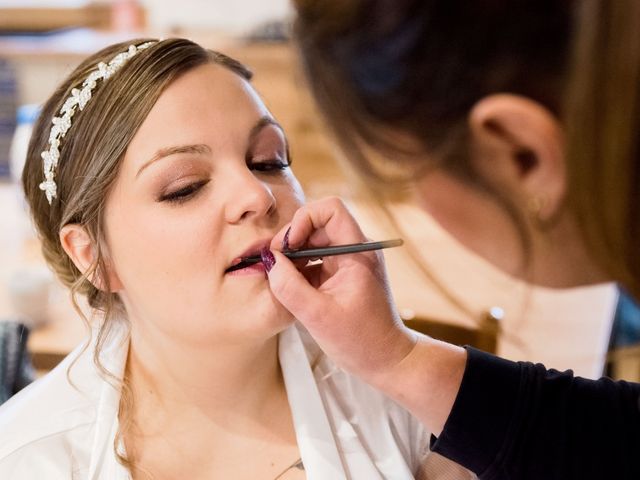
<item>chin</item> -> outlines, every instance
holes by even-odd
[[[271,298],[267,301],[257,303],[246,302],[241,309],[231,312],[227,312],[227,317],[228,327],[227,332],[233,336],[238,335],[243,338],[247,339],[262,340],[275,336],[286,329],[294,323],[295,319],[292,314],[282,307],[275,299]]]

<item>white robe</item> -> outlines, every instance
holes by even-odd
[[[308,480],[375,479],[412,479],[419,469],[428,451],[429,434],[421,424],[397,404],[358,379],[336,368],[301,327],[293,325],[279,335],[279,355],[300,453]],[[113,447],[118,424],[119,391],[100,375],[92,362],[93,346],[84,351],[77,349],[50,373],[31,385],[0,407],[0,479],[92,479],[126,480],[130,478],[128,471],[117,462]],[[101,358],[104,366],[120,379],[123,373],[128,349],[128,338],[123,329],[103,347]],[[67,372],[73,362],[69,375],[76,388],[69,383]]]

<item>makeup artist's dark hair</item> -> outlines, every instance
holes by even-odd
[[[84,109],[74,114],[72,125],[62,141],[58,166],[56,173],[57,197],[50,206],[38,185],[44,180],[41,152],[47,150],[52,120],[74,88],[78,88],[100,62],[108,63],[116,54],[126,51],[130,44],[140,45],[152,39],[138,39],[110,46],[87,58],[66,78],[45,104],[34,128],[22,177],[23,185],[33,220],[39,235],[45,259],[65,286],[69,287],[76,310],[89,323],[79,307],[76,299],[78,294],[85,295],[93,311],[102,315],[101,327],[97,335],[94,361],[101,372],[110,380],[119,381],[100,365],[100,353],[114,322],[126,320],[123,304],[117,294],[111,292],[107,272],[109,254],[105,236],[104,216],[106,199],[116,180],[126,149],[161,94],[176,78],[197,67],[209,63],[225,67],[247,81],[251,79],[251,72],[237,61],[220,53],[205,49],[189,40],[181,39],[170,39],[158,42],[130,59],[113,75],[94,89],[90,100]],[[88,233],[93,243],[94,262],[86,272],[79,271],[63,249],[59,236],[61,228],[72,223],[81,225]],[[122,431],[126,429],[131,411],[131,398],[125,378],[120,407],[120,431],[116,441],[120,440]],[[116,447],[116,453],[123,464],[133,470],[135,452],[128,451],[125,459]]]
[[[295,31],[309,83],[333,133],[358,171],[381,191],[401,185],[362,151],[367,146],[391,156],[403,175],[394,178],[410,179],[436,165],[479,187],[490,191],[518,224],[518,213],[474,172],[469,157],[467,115],[475,102],[492,93],[505,92],[526,96],[540,103],[560,118],[567,129],[568,206],[575,215],[596,262],[640,299],[640,256],[637,252],[640,227],[640,150],[638,143],[640,87],[640,2],[633,0],[611,1],[589,0],[480,0],[469,2],[462,0],[294,0],[297,10]],[[405,135],[418,144],[413,150],[397,141]]]
[[[559,113],[571,36],[573,4],[572,0],[475,0],[296,0],[297,16],[295,31],[304,66],[314,95],[334,134],[359,172],[382,187],[389,184],[389,175],[361,151],[363,145],[385,152],[404,167],[408,178],[436,162],[449,171],[469,180],[474,178],[468,154],[468,114],[473,105],[485,96],[499,92],[520,94],[537,101],[555,113]],[[419,143],[418,152],[400,144],[398,136],[392,133],[399,133]],[[415,163],[416,152],[423,158],[428,154],[430,165]]]

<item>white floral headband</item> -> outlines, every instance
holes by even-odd
[[[57,186],[54,180],[60,154],[60,143],[72,125],[72,118],[78,108],[82,111],[91,98],[98,80],[106,80],[122,67],[125,63],[140,51],[145,49],[158,42],[151,41],[138,45],[130,45],[126,51],[118,54],[107,64],[100,62],[97,69],[90,73],[83,83],[81,89],[75,88],[71,90],[71,96],[67,98],[60,110],[60,116],[52,118],[52,126],[49,136],[49,145],[48,150],[42,152],[45,181],[40,184],[39,188],[44,191],[50,206],[57,193]]]

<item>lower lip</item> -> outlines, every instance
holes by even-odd
[[[265,270],[263,263],[259,262],[244,268],[225,273],[227,274],[225,275],[236,276],[255,275],[259,274],[264,276]]]

